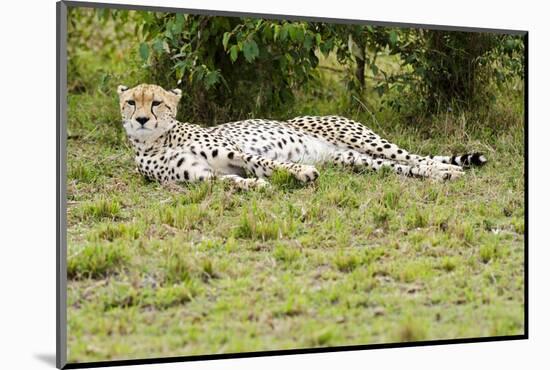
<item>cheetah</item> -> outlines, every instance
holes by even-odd
[[[146,177],[164,184],[183,182],[205,181],[217,178],[231,182],[237,187],[245,190],[269,186],[266,180],[276,169],[284,169],[300,181],[305,183],[315,181],[320,174],[314,165],[328,162],[355,169],[370,169],[377,170],[386,167],[400,175],[441,180],[453,180],[463,175],[463,167],[482,165],[488,160],[481,153],[447,156],[423,156],[411,153],[384,139],[362,124],[346,118],[337,116],[303,116],[284,121],[260,119],[251,119],[227,123],[211,128],[206,128],[193,124],[176,121],[177,107],[183,92],[179,89],[166,90],[156,85],[142,84],[132,88],[122,85],[117,88],[123,127],[134,150],[137,170]],[[246,177],[248,172],[254,177]]]

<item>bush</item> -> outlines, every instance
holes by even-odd
[[[351,25],[323,25],[321,29],[324,38],[330,40],[338,62],[347,67],[345,78],[348,91],[351,95],[362,96],[367,86],[365,77],[372,76],[374,90],[382,97],[382,102],[399,112],[405,105],[419,111],[434,113],[450,107],[475,108],[494,100],[496,92],[508,82],[523,78],[523,61],[524,45],[522,36],[504,35],[488,33],[427,30]],[[393,55],[400,65],[398,72],[391,71],[393,66],[381,63],[379,56]],[[350,99],[350,104],[357,105],[357,100]]]
[[[322,25],[315,23],[278,21],[258,19],[160,13],[143,13],[143,25],[142,30],[144,41],[139,47],[139,52],[156,83],[172,87],[178,86],[185,93],[179,115],[209,125],[233,119],[267,115],[291,104],[294,99],[293,91],[301,87],[314,77],[318,59],[315,53],[317,48],[326,49],[330,47],[323,39],[320,33]]]
[[[68,7],[67,73],[68,91],[73,94],[98,92],[110,96],[115,96],[116,86],[120,84],[132,84],[145,78],[132,58],[128,58],[128,53],[133,51],[134,45],[140,41],[136,37],[136,30],[140,22],[139,12],[124,10],[94,9],[88,8],[76,8]]]
[[[389,89],[398,89],[399,99],[385,99],[395,110],[400,110],[406,101],[410,107],[410,101],[417,102],[416,109],[434,113],[445,111],[454,107],[476,109],[495,99],[497,88],[517,78],[523,78],[523,56],[524,46],[523,39],[519,36],[484,33],[412,29],[410,30],[383,30],[379,32],[390,35],[387,45],[391,54],[400,56],[402,73],[389,76],[384,73],[384,81],[376,86],[380,95],[385,95]],[[378,40],[386,40],[383,36]]]
[[[335,72],[343,78],[348,97],[343,112],[363,105],[367,90],[374,89],[381,98],[382,105],[398,111],[437,113],[455,107],[473,110],[493,101],[499,87],[522,80],[524,68],[524,42],[521,36],[474,32],[457,32],[308,22],[118,10],[70,9],[68,71],[69,91],[75,93],[94,90],[110,96],[116,84],[153,83],[169,88],[180,87],[183,92],[178,119],[208,125],[252,117],[285,117],[292,109],[296,94],[318,97],[326,96],[318,68],[320,57],[333,53],[339,65]]]

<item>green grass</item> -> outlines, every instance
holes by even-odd
[[[221,182],[183,186],[180,192],[143,179],[134,169],[133,157],[119,122],[117,99],[111,87],[69,96],[68,178],[68,360],[73,362],[219,353],[505,335],[523,334],[524,192],[522,103],[518,95],[499,100],[485,114],[447,113],[416,123],[388,109],[377,112],[375,121],[367,110],[344,110],[342,100],[328,93],[341,94],[345,86],[327,80],[327,96],[299,97],[297,106],[283,118],[299,114],[346,114],[411,151],[425,154],[483,151],[490,160],[484,168],[468,170],[464,178],[448,183],[398,177],[386,171],[357,173],[331,166],[319,166],[321,176],[315,184],[302,186],[282,171],[275,175],[271,189],[242,193]],[[377,97],[366,95],[365,102],[376,107]]]
[[[130,258],[129,248],[121,244],[95,244],[91,243],[82,247],[73,254],[68,256],[67,273],[69,279],[75,279],[92,278],[90,279],[104,278],[117,272],[120,268],[125,266],[129,262]]]

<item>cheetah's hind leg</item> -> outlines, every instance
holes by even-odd
[[[344,117],[334,116],[314,117],[307,116],[303,117],[297,117],[288,121],[291,126],[322,138],[342,149],[350,149],[375,158],[381,158],[413,166],[430,166],[435,167],[440,171],[461,171],[461,167],[481,166],[487,162],[486,157],[480,153],[472,153],[450,156],[424,156],[411,153],[395,144],[384,139],[362,124]],[[324,130],[327,126],[331,129]]]
[[[355,169],[361,169],[368,168],[377,171],[383,168],[390,168],[394,172],[400,175],[411,177],[430,178],[438,180],[453,180],[462,176],[463,172],[460,167],[454,168],[441,168],[434,166],[419,164],[406,164],[394,160],[390,160],[383,158],[373,158],[372,156],[364,154],[354,150],[338,150],[331,153],[330,160],[337,165],[349,166]]]

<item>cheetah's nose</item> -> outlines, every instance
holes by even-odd
[[[149,118],[147,117],[138,117],[137,116],[136,121],[138,121],[141,125],[142,126],[146,124],[147,121],[148,123]]]

